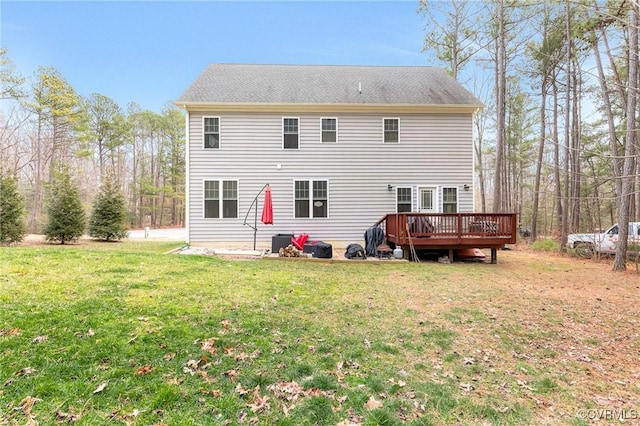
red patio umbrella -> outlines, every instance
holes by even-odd
[[[261,220],[264,225],[273,224],[273,211],[271,191],[270,186],[267,186],[265,190],[265,195]]]

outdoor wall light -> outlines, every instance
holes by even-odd
[[[469,191],[470,187],[468,184],[464,184],[463,188],[464,188],[465,191]]]
[[[390,184],[387,185],[387,190],[390,191],[394,190],[393,189],[393,186]]]

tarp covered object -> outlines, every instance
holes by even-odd
[[[332,253],[332,245],[321,241],[317,241],[313,246],[312,253],[312,257],[317,258],[332,258],[333,254]]]
[[[377,247],[385,241],[384,230],[380,227],[375,226],[370,228],[366,230],[364,235],[365,243],[365,253],[367,256],[371,256],[375,257],[378,256],[378,251]]]

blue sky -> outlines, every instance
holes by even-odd
[[[8,49],[8,55],[22,75],[30,79],[38,66],[54,66],[82,96],[99,93],[112,98],[124,108],[131,101],[138,102],[142,108],[158,111],[168,102],[177,98],[209,63],[328,64],[391,65],[427,65],[427,57],[422,51],[424,20],[417,12],[418,1],[346,1],[334,2],[290,1],[286,2],[266,1],[122,1],[72,2],[46,1],[42,2],[0,0],[0,44]]]

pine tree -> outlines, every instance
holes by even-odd
[[[114,240],[119,240],[127,237],[127,230],[125,225],[126,217],[126,212],[125,199],[112,178],[108,176],[104,181],[100,192],[94,200],[92,213],[89,222],[89,235],[94,238],[107,241]]]
[[[78,188],[72,183],[71,178],[68,172],[61,172],[56,175],[56,179],[52,187],[48,209],[48,222],[44,231],[47,241],[60,241],[61,245],[71,241],[75,241],[83,234],[85,226],[85,213],[81,204]]]
[[[25,229],[23,221],[23,217],[24,211],[22,198],[18,192],[15,179],[0,174],[0,245],[9,245],[23,240],[25,233]]]

